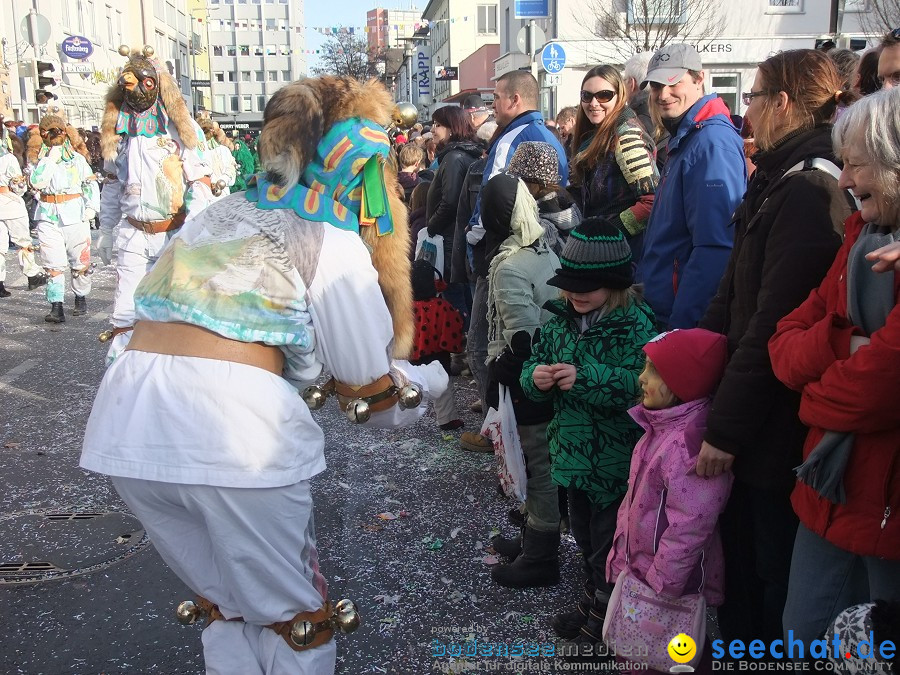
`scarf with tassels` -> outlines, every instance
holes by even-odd
[[[376,123],[358,118],[352,118],[335,124],[320,141],[315,156],[305,170],[299,184],[287,190],[266,180],[263,174],[256,177],[256,183],[247,190],[246,197],[261,209],[291,209],[305,219],[317,222],[327,222],[341,229],[359,232],[361,226],[375,226],[379,236],[391,233],[394,227],[384,179],[384,164],[390,153],[390,142],[384,129]]]

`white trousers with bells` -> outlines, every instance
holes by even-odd
[[[71,287],[76,295],[87,296],[91,289],[91,280],[89,275],[81,273],[90,268],[90,224],[86,221],[69,225],[59,225],[45,221],[38,221],[37,232],[40,248],[41,263],[50,276],[46,289],[48,302],[62,302],[64,294],[64,270],[69,267],[72,273]]]
[[[280,488],[222,488],[210,486],[178,484],[112,477],[119,494],[143,524],[161,557],[192,590],[218,605],[225,618],[244,617],[244,622],[216,621],[201,633],[207,674],[216,675],[333,675],[337,650],[333,639],[316,649],[293,651],[283,638],[264,625],[291,619],[297,612],[320,610],[327,592],[325,581],[319,571],[315,542],[312,499],[308,480]]]
[[[23,274],[27,277],[33,276],[40,273],[40,269],[36,264],[34,252],[31,248],[33,244],[29,230],[29,221],[27,215],[18,218],[0,219],[0,244],[4,247],[0,256],[0,282],[4,282],[6,278],[6,251],[7,239],[11,240],[19,249],[17,256]]]

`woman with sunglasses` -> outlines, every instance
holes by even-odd
[[[840,245],[843,221],[850,215],[852,202],[838,184],[839,162],[832,149],[830,122],[839,103],[851,102],[853,95],[842,91],[842,80],[829,56],[811,49],[782,52],[760,63],[752,88],[743,98],[758,150],[751,158],[757,167],[734,219],[735,242],[725,274],[700,326],[728,336],[730,359],[714,399],[697,465],[698,476],[714,476],[732,470],[735,477],[731,495],[720,521],[726,565],[724,605],[718,611],[724,638],[768,641],[781,638],[782,618],[797,522],[789,499],[795,480],[793,468],[800,464],[805,428],[798,418],[799,396],[775,379],[767,347],[779,320],[802,302],[824,277]]]
[[[589,70],[582,81],[580,101],[571,142],[575,153],[570,165],[570,176],[575,192],[580,194],[580,205],[584,217],[603,217],[617,226],[625,235],[631,247],[635,265],[639,259],[644,230],[652,207],[659,176],[655,161],[655,144],[628,106],[624,81],[615,66],[603,65]]]

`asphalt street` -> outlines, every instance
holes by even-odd
[[[199,626],[183,627],[174,618],[175,605],[192,594],[165,566],[105,476],[85,472],[78,465],[84,427],[104,368],[105,347],[97,339],[112,309],[115,271],[98,263],[85,317],[71,317],[72,291],[66,297],[67,323],[57,326],[43,322],[48,308],[42,289],[29,291],[11,251],[6,285],[13,295],[0,301],[0,514],[0,674],[203,673]],[[383,431],[351,426],[331,402],[315,416],[326,431],[328,469],[313,480],[320,559],[332,600],[348,597],[358,603],[364,622],[354,635],[337,635],[338,673],[565,672],[566,666],[549,654],[555,641],[548,621],[553,612],[571,607],[578,595],[580,561],[572,538],[564,537],[561,552],[563,582],[554,587],[516,592],[496,586],[490,578],[491,550],[487,547],[492,531],[514,532],[505,515],[514,504],[498,494],[494,456],[460,451],[457,432],[450,434],[438,430],[431,410],[413,427]],[[544,657],[465,658],[465,648],[477,644],[538,645]],[[467,410],[476,397],[471,378],[454,378],[457,403],[468,430],[477,430],[481,418]]]

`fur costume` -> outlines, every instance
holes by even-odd
[[[234,151],[234,145],[221,128],[216,121],[209,118],[199,117],[196,120],[201,129],[202,129],[207,140],[215,139],[217,143],[224,146],[230,151]]]
[[[297,81],[283,87],[272,96],[265,110],[264,125],[259,141],[260,159],[270,181],[286,191],[301,183],[304,172],[316,156],[316,152],[322,138],[336,123],[355,118],[370,121],[382,127],[389,125],[395,104],[384,86],[374,79],[364,83],[349,77],[324,76]],[[372,253],[372,262],[378,273],[379,284],[393,319],[394,333],[394,357],[407,359],[412,349],[415,332],[409,251],[410,241],[407,210],[399,197],[399,186],[395,170],[386,170],[383,175],[393,227],[392,233],[379,235],[376,226],[360,227],[360,234]]]
[[[173,78],[155,61],[158,82],[158,96],[164,106],[166,115],[175,127],[180,138],[187,148],[194,149],[197,145],[197,139],[192,123],[192,117]],[[110,87],[106,97],[106,105],[101,125],[101,148],[103,159],[114,160],[118,149],[119,137],[116,130],[118,120],[126,94],[118,83]],[[130,60],[134,60],[141,54],[141,50],[133,50]]]
[[[55,145],[62,145],[68,139],[74,151],[80,154],[90,163],[90,154],[83,139],[75,127],[69,124],[61,107],[57,106],[50,106],[40,122],[38,131],[43,132],[51,128],[60,128],[65,130],[65,135],[46,140],[38,133],[32,133],[29,137],[26,150],[27,163],[33,166],[37,164],[41,148],[45,144],[51,147]]]

